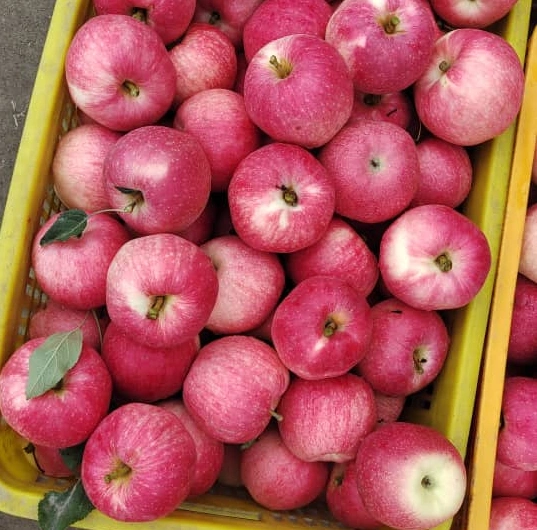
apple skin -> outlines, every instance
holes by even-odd
[[[212,237],[218,209],[214,199],[213,195],[210,195],[204,208],[198,217],[189,225],[184,229],[176,234],[200,246]]]
[[[169,397],[180,391],[186,374],[199,350],[199,338],[195,337],[175,346],[167,348],[155,348],[139,342],[111,321],[104,335],[101,355],[109,371],[113,381],[114,393],[121,401],[134,401],[152,403]]]
[[[174,117],[173,125],[176,129],[187,131],[197,138],[202,146],[211,166],[211,191],[216,192],[226,191],[234,171],[241,160],[261,145],[261,137],[259,129],[254,125],[246,112],[243,97],[239,94],[231,90],[214,88],[204,90],[193,95],[181,104]]]
[[[130,403],[115,409],[104,418],[87,441],[82,458],[81,475],[82,484],[90,500],[99,511],[116,521],[139,522],[151,521],[167,515],[187,498],[196,457],[194,441],[180,420],[171,412],[155,405],[140,403]]]
[[[356,89],[366,93],[383,94],[404,90],[414,83],[426,68],[431,55],[436,33],[436,25],[433,13],[428,2],[417,0],[384,0],[380,1],[346,0],[334,12],[327,25],[325,39],[337,49],[344,59],[349,69]]]
[[[243,92],[246,109],[253,122],[263,131],[275,141],[296,144],[309,149],[321,146],[328,141],[337,133],[350,117],[354,100],[353,84],[344,61],[335,48],[321,38],[307,34],[295,34],[279,38],[266,44],[250,60],[244,78]]]
[[[295,286],[276,307],[271,323],[271,336],[273,344],[282,362],[291,372],[304,379],[312,380],[329,378],[343,375],[362,360],[367,351],[372,334],[372,323],[369,305],[363,295],[359,295],[347,282],[337,277],[317,275],[306,279]]]
[[[41,239],[62,213],[58,212],[50,217],[40,228],[34,237],[31,252],[31,258],[37,281],[43,291],[57,302],[76,310],[84,310],[96,309],[106,304],[106,277],[109,266],[116,253],[132,237],[124,225],[110,215],[104,213],[88,216],[87,225],[80,238],[70,238],[65,241],[55,241],[43,246],[40,243]]]
[[[336,198],[335,212],[344,217],[364,223],[378,223],[394,218],[408,207],[418,188],[420,171],[416,145],[410,134],[399,126],[386,121],[362,119],[351,125],[346,125],[319,151],[318,158],[335,180]]]
[[[110,14],[91,17],[77,31],[68,49],[65,65],[65,72],[68,89],[74,103],[93,120],[113,130],[126,131],[158,121],[172,105],[175,89],[175,69],[162,40],[154,30],[127,15]]]
[[[537,203],[533,203],[527,209],[524,224],[522,243],[520,252],[519,271],[520,273],[533,282],[537,283],[537,267],[535,263],[534,257],[537,250]]]
[[[279,431],[285,444],[294,455],[303,460],[308,461],[346,462],[354,459],[358,447],[365,436],[375,428],[377,418],[373,390],[364,379],[350,372],[341,376],[312,381],[299,378],[293,379],[281,400],[277,410],[282,418],[278,423]]]
[[[84,343],[78,362],[64,375],[58,388],[52,389],[37,397],[26,399],[26,389],[29,373],[29,360],[34,350],[45,342],[44,336],[27,341],[12,354],[0,372],[0,410],[5,421],[20,435],[36,445],[59,448],[75,446],[85,441],[108,411],[112,390],[112,383],[110,375],[98,352]]]
[[[375,401],[377,412],[377,426],[390,422],[397,421],[400,417],[405,405],[406,400],[406,396],[400,395],[394,396],[385,394],[381,392],[374,390]]]
[[[507,465],[496,459],[494,466],[492,493],[492,497],[502,497],[513,496],[524,497],[530,499],[537,497],[537,470],[531,471],[520,470]]]
[[[324,492],[329,476],[329,468],[327,462],[306,462],[296,457],[284,444],[276,427],[268,427],[253,444],[243,450],[240,468],[242,482],[254,500],[262,506],[270,510],[289,510],[301,508],[312,502]]]
[[[338,216],[334,216],[320,239],[307,247],[284,255],[283,260],[285,271],[293,283],[297,284],[307,278],[316,275],[324,275],[345,279],[360,295],[369,296],[376,285],[379,275],[378,263],[375,255],[369,248],[364,240],[348,222]]]
[[[312,34],[324,39],[327,22],[332,14],[331,6],[324,0],[265,0],[255,10],[244,25],[242,39],[246,59],[248,63],[258,50],[271,41],[292,34]]]
[[[289,372],[281,362],[273,348],[257,338],[241,335],[228,335],[217,339],[203,346],[190,368],[183,385],[183,400],[188,411],[194,419],[208,434],[225,443],[239,444],[249,442],[259,436],[268,425],[282,395],[288,387],[290,378]]]
[[[415,393],[429,385],[437,376],[443,366],[448,353],[450,338],[446,325],[438,313],[414,308],[395,298],[390,298],[374,304],[371,308],[372,330],[369,346],[357,367],[357,371],[376,391],[393,396],[402,395],[406,396]]]
[[[445,23],[454,28],[478,28],[485,29],[505,16],[515,4],[517,0],[504,0],[488,3],[473,4],[462,1],[444,0],[431,0],[431,6],[433,10]]]
[[[307,150],[300,146],[286,143],[274,142],[263,146],[246,156],[238,165],[229,184],[227,197],[232,224],[238,236],[251,247],[269,252],[286,253],[302,249],[316,242],[326,230],[334,214],[335,194],[334,184],[331,176],[322,164]]]
[[[422,205],[407,210],[396,219],[383,233],[380,244],[379,265],[381,276],[387,290],[395,297],[417,309],[434,310],[452,309],[466,305],[475,297],[485,282],[491,266],[491,252],[486,236],[474,222],[454,209],[444,205]]]
[[[378,530],[382,524],[370,515],[365,508],[357,487],[356,478],[356,468],[354,460],[346,462],[335,464],[332,468],[326,490],[326,502],[329,510],[336,520],[351,528],[358,528],[361,530]]]
[[[503,497],[493,498],[491,504],[489,530],[502,530],[507,529],[528,530],[532,530],[537,527],[537,507],[535,503],[529,499],[513,496],[508,497]]]
[[[433,54],[424,72],[414,84],[414,101],[417,113],[424,126],[434,135],[451,143],[464,146],[473,146],[497,136],[507,129],[514,120],[520,108],[524,83],[524,71],[518,56],[510,44],[503,38],[487,30],[468,28],[460,28],[447,33],[435,42]],[[495,64],[494,68],[490,70],[489,64]]]
[[[98,15],[107,14],[120,14],[132,16],[136,19],[146,24],[154,30],[160,37],[166,46],[181,37],[188,27],[192,20],[195,10],[196,4],[196,0],[95,0],[94,3],[95,10]]]
[[[103,177],[108,198],[112,207],[122,211],[118,214],[137,234],[144,235],[162,232],[178,233],[188,227],[200,216],[208,201],[211,189],[211,170],[209,161],[198,139],[192,134],[162,125],[151,125],[140,127],[127,133],[110,149],[103,166]]]
[[[285,286],[285,272],[277,255],[254,249],[246,244],[238,236],[231,235],[212,238],[200,247],[210,258],[216,270],[219,286],[216,302],[204,327],[217,335],[242,333],[260,326],[268,317],[278,302]]]
[[[59,478],[67,478],[75,476],[75,472],[68,467],[64,462],[60,452],[60,448],[49,447],[40,445],[32,445],[32,451],[36,465],[43,474],[50,477]]]
[[[173,234],[160,233],[133,239],[121,247],[108,268],[106,294],[108,311],[111,321],[138,341],[154,347],[171,347],[193,338],[202,330],[214,306],[218,290],[218,280],[210,259],[197,245]]]
[[[454,516],[462,505],[465,496],[467,481],[464,461],[456,448],[444,435],[430,427],[412,423],[396,421],[381,426],[365,437],[358,449],[355,462],[356,472],[356,482],[366,510],[384,525],[399,529],[433,528]]]
[[[54,190],[64,205],[69,208],[76,208],[92,212],[110,208],[102,177],[104,161],[109,150],[121,136],[119,132],[110,130],[98,123],[81,125],[70,130],[60,138],[54,154],[52,165],[52,174]]]
[[[537,379],[526,376],[506,376],[503,391],[501,415],[502,422],[498,436],[496,458],[504,464],[521,470],[530,471],[537,470],[537,447],[535,443],[537,436],[537,413],[533,405],[537,397]]]
[[[193,476],[191,477],[189,499],[196,497],[205,493],[213,486],[217,479],[223,464],[224,456],[224,444],[207,434],[193,419],[190,415],[181,399],[177,398],[171,398],[159,402],[157,405],[174,413],[181,421],[191,436],[194,442],[196,450],[196,459]]]

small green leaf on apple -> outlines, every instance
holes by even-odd
[[[40,241],[40,245],[44,246],[51,243],[61,241],[66,241],[73,237],[81,237],[87,225],[88,214],[82,210],[76,209],[70,209],[62,212],[46,233],[43,236]]]

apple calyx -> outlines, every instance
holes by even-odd
[[[439,63],[438,67],[442,73],[446,73],[449,69],[451,65],[448,60],[443,60]]]
[[[426,475],[422,478],[421,483],[422,487],[425,489],[429,489],[433,487],[434,487],[435,483],[434,482],[429,475]]]
[[[434,262],[440,270],[442,272],[447,272],[451,271],[453,264],[450,258],[447,253],[444,252],[436,257],[434,261]]]
[[[280,60],[274,55],[272,55],[269,60],[269,62],[272,67],[274,71],[280,79],[284,79],[288,77],[291,73],[293,69],[292,65],[287,59],[283,58]]]
[[[400,23],[400,20],[398,16],[394,14],[388,14],[384,20],[382,21],[382,25],[384,29],[387,34],[393,34],[396,32],[397,28]]]
[[[416,372],[420,375],[424,373],[423,364],[427,362],[427,360],[422,354],[422,349],[420,348],[416,348],[413,352],[413,356],[414,368]]]
[[[122,479],[128,476],[132,471],[132,470],[128,465],[121,461],[119,461],[116,466],[109,474],[105,475],[104,480],[107,484],[111,483],[113,480]]]
[[[167,296],[165,295],[158,295],[153,297],[152,298],[152,302],[146,314],[146,318],[153,320],[157,320],[164,308],[166,304]]]
[[[131,16],[135,19],[143,23],[146,23],[148,19],[148,10],[140,7],[134,7],[131,12]]]
[[[128,80],[126,80],[122,83],[121,87],[124,92],[128,95],[134,98],[138,97],[140,93],[140,89],[138,85],[132,81]]]
[[[296,192],[292,186],[287,186],[283,185],[279,187],[282,192],[282,198],[286,204],[293,207],[297,206],[298,202],[298,196]]]

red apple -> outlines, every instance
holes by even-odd
[[[352,81],[344,61],[335,48],[319,37],[306,34],[295,34],[273,40],[261,48],[250,61],[245,75],[243,92],[246,109],[252,121],[269,136],[276,141],[292,143],[308,148],[319,147],[331,139],[349,119],[352,109],[354,98]]]
[[[198,217],[189,225],[184,229],[176,234],[192,242],[197,245],[201,245],[207,241],[212,237],[218,209],[213,196],[210,195],[204,208]]]
[[[82,460],[81,477],[85,492],[92,503],[100,512],[115,520],[129,522],[151,521],[167,515],[175,509],[187,498],[196,457],[196,450],[192,438],[180,420],[171,412],[153,404],[131,403],[115,409],[103,419],[86,443]]]
[[[517,496],[532,499],[537,498],[537,470],[529,471],[518,469],[508,465],[504,464],[496,458],[494,468],[492,494],[493,497]]]
[[[112,14],[91,17],[79,28],[70,44],[65,63],[65,72],[68,89],[74,104],[95,121],[113,130],[126,131],[156,122],[166,113],[172,103],[175,90],[175,69],[162,40],[154,30],[129,16]]]
[[[35,462],[40,471],[47,476],[57,478],[69,478],[74,476],[75,472],[66,465],[60,453],[60,448],[49,447],[40,445],[32,445],[31,447]]]
[[[525,218],[521,250],[520,251],[519,272],[528,279],[536,283],[537,283],[537,266],[534,257],[537,250],[537,203],[529,205],[527,209]]]
[[[385,423],[396,421],[399,419],[404,408],[406,400],[406,396],[402,395],[392,396],[394,395],[388,395],[378,391],[374,390],[375,401],[377,412],[377,426],[381,425]]]
[[[481,28],[485,29],[505,16],[515,4],[517,0],[504,0],[493,2],[480,3],[466,2],[461,2],[454,0],[431,0],[431,5],[435,13],[447,24],[452,27],[465,28]]]
[[[514,496],[496,498],[492,499],[490,517],[489,530],[505,530],[509,529],[524,530],[532,530],[537,527],[537,507],[534,502],[528,499]]]

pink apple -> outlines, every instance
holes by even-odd
[[[240,463],[242,456],[242,445],[236,444],[224,444],[224,457],[218,478],[218,482],[226,486],[235,487],[240,487],[244,485],[240,474]]]
[[[371,309],[372,331],[369,346],[358,365],[357,370],[376,391],[393,396],[413,394],[429,385],[437,376],[442,368],[447,357],[450,339],[446,325],[437,312],[417,309],[406,304],[395,298],[390,298],[374,304]]]
[[[217,28],[210,24],[192,23],[182,39],[170,48],[169,56],[174,66],[175,74],[175,85],[174,106],[176,106],[191,96],[206,89],[217,88],[231,89],[234,85],[237,72],[237,60],[235,47],[228,37]]]
[[[321,239],[306,248],[286,254],[283,259],[286,272],[290,279],[296,284],[311,276],[318,275],[336,276],[345,280],[360,294],[364,296],[369,296],[377,283],[379,271],[376,257],[365,241],[348,222],[334,215]]]
[[[537,498],[537,470],[529,471],[518,469],[507,465],[496,459],[494,465],[492,496],[495,497],[517,496],[532,499]]]
[[[224,444],[207,434],[193,419],[190,415],[181,399],[175,398],[172,398],[159,402],[158,406],[174,413],[181,421],[193,439],[196,450],[196,460],[194,466],[194,472],[190,484],[190,490],[188,498],[192,498],[208,492],[218,478],[221,469],[223,464],[224,454]]]
[[[59,448],[49,447],[41,445],[33,445],[32,443],[31,448],[35,462],[40,471],[47,476],[57,478],[69,478],[74,476],[75,472],[66,465],[61,455]],[[26,447],[25,451],[29,449]]]
[[[259,436],[268,425],[282,395],[289,385],[289,372],[281,362],[273,348],[257,338],[242,335],[229,335],[216,339],[202,347],[188,373],[183,386],[183,399],[187,409],[197,423],[211,436],[226,443],[234,443],[238,444],[248,442]]]
[[[240,470],[243,484],[254,500],[262,506],[271,510],[291,510],[301,508],[312,502],[324,492],[329,474],[329,468],[327,462],[306,462],[296,457],[285,445],[276,427],[268,427],[255,442],[243,451]]]
[[[248,63],[258,50],[271,41],[284,36],[300,33],[316,35],[320,38],[324,38],[327,23],[332,13],[332,9],[325,0],[265,0],[256,9],[246,22],[242,37],[245,56]]]
[[[45,337],[28,340],[13,353],[0,372],[0,410],[4,419],[14,431],[34,444],[59,448],[75,446],[85,441],[108,411],[111,399],[112,383],[110,375],[99,354],[91,347],[84,344],[78,361],[64,376],[55,387],[36,397],[26,399],[26,388],[29,376],[29,360],[34,351],[46,341]]]
[[[211,168],[211,191],[216,192],[226,191],[234,171],[241,160],[261,145],[260,130],[254,125],[246,112],[243,97],[232,90],[215,88],[201,91],[195,94],[182,103],[176,112],[173,123],[175,128],[189,132],[199,140],[209,161]]]
[[[210,195],[204,208],[200,214],[192,223],[176,234],[200,246],[212,237],[218,209],[214,199],[213,195]]]
[[[109,208],[108,196],[105,191],[102,175],[104,161],[109,150],[122,135],[118,132],[98,124],[85,124],[68,131],[59,141],[54,154],[52,165],[52,175],[55,192],[63,204],[69,208],[76,208],[92,212]]]
[[[504,464],[522,470],[530,471],[537,470],[537,412],[534,406],[537,395],[537,379],[526,376],[507,376],[504,383],[501,413],[501,422],[497,445],[497,459]]]
[[[219,287],[216,302],[205,326],[209,330],[216,334],[233,334],[245,332],[261,325],[268,317],[277,304],[285,286],[285,272],[277,255],[252,248],[244,243],[238,236],[230,235],[210,239],[200,247],[210,258],[216,271]]]
[[[129,522],[151,521],[167,515],[187,498],[196,457],[196,450],[192,438],[180,420],[171,412],[153,404],[131,403],[115,409],[104,418],[87,441],[82,458],[81,477],[85,491],[93,505],[102,513],[115,520]]]
[[[359,446],[355,461],[358,490],[367,511],[384,525],[400,529],[432,528],[452,518],[461,507],[465,496],[467,481],[464,460],[455,446],[441,433],[430,427],[413,423],[397,421],[383,425],[369,434]]]
[[[152,125],[138,128],[125,134],[110,150],[104,164],[103,175],[106,190],[111,207],[121,210],[119,216],[136,232],[143,235],[161,232],[179,232],[193,223],[202,212],[208,201],[211,188],[211,174],[210,163],[198,139],[189,133],[161,125]]]
[[[436,136],[454,144],[465,146],[472,146],[491,139],[500,134],[513,122],[520,108],[522,98],[524,81],[524,72],[519,58],[512,46],[503,38],[489,31],[469,28],[462,28],[449,32],[435,42],[433,54],[425,70],[415,84],[413,93],[417,113],[424,126]],[[495,65],[493,71],[489,67],[490,63]]]
[[[354,125],[346,126],[320,150],[318,158],[335,180],[336,192],[336,213],[351,219],[367,223],[377,223],[391,219],[406,209],[417,191],[420,171],[416,145],[410,134],[400,126],[384,121],[363,119],[358,121]]]
[[[369,305],[364,296],[359,294],[344,280],[338,277],[317,275],[306,279],[295,286],[276,307],[271,326],[271,338],[281,360],[288,369],[301,378],[311,380],[342,376],[362,360],[367,351],[372,334],[372,323]]]
[[[383,234],[380,247],[379,266],[384,284],[391,294],[409,305],[419,309],[431,310],[452,309],[466,305],[477,295],[486,280],[491,264],[491,252],[486,236],[472,220],[450,207],[443,205],[424,205],[409,209],[394,221]]]
[[[399,420],[404,408],[406,400],[406,396],[402,395],[393,396],[374,390],[375,401],[377,412],[377,424],[378,426],[383,424]]]
[[[243,91],[246,110],[255,124],[274,140],[297,144],[307,148],[319,147],[331,139],[349,119],[352,109],[354,98],[352,81],[344,61],[335,48],[320,37],[306,34],[295,34],[273,40],[261,48],[250,61],[245,75]]]
[[[490,515],[489,530],[505,530],[509,529],[524,530],[532,530],[537,527],[537,507],[535,503],[528,499],[515,496],[492,498]]]
[[[329,20],[326,30],[326,40],[336,48],[345,60],[357,89],[365,93],[382,94],[400,91],[407,88],[415,82],[425,69],[431,56],[436,30],[435,19],[429,3],[418,0],[375,1],[371,0],[347,0],[338,7]]]
[[[229,209],[233,226],[240,238],[247,244],[256,249],[271,252],[283,253],[292,252],[309,246],[318,240],[326,230],[334,214],[335,193],[333,181],[329,173],[309,151],[297,145],[275,142],[263,146],[246,156],[239,164],[229,184],[228,193]]]
[[[381,525],[381,523],[370,515],[365,508],[358,489],[356,481],[356,468],[354,460],[335,464],[332,468],[326,490],[326,502],[329,510],[336,520],[351,528],[358,528],[362,530],[378,530]]]
[[[536,283],[537,283],[537,266],[534,257],[537,250],[537,202],[528,206],[525,217],[522,243],[520,253],[519,272],[528,279]]]
[[[465,28],[481,28],[485,29],[505,16],[515,4],[517,0],[503,0],[494,2],[480,3],[471,3],[461,2],[454,0],[431,0],[431,6],[438,17],[452,27]]]
[[[109,371],[113,381],[114,393],[121,401],[134,401],[151,403],[159,400],[168,398],[180,391],[187,372],[199,349],[199,340],[197,336],[177,345],[166,348],[153,347],[140,342],[111,322],[104,335],[101,355]]]
[[[42,242],[43,237],[59,218],[62,213],[56,213],[43,224],[34,237],[31,253],[32,264],[38,282],[43,291],[57,302],[77,310],[90,310],[106,305],[106,277],[109,266],[116,253],[131,237],[126,228],[116,219],[105,213],[88,216],[86,227],[80,237],[72,237],[63,241]]]
[[[364,379],[356,375],[348,373],[341,376],[312,381],[297,378],[292,380],[279,405],[277,411],[281,418],[278,424],[282,439],[287,447],[299,458],[306,461],[314,461],[343,462],[353,460],[358,447],[365,436],[375,428],[377,418],[373,390]]]
[[[157,33],[166,45],[170,44],[183,35],[190,23],[193,17],[196,5],[195,0],[99,0],[94,0],[94,7],[98,15],[107,14],[119,14],[128,15],[146,24],[157,32]]]
[[[172,103],[175,90],[175,69],[162,40],[154,30],[129,16],[112,14],[91,17],[79,29],[70,44],[65,63],[65,71],[68,89],[75,105],[95,121],[113,130],[126,131],[156,122],[166,113]]]
[[[118,327],[141,342],[156,347],[172,347],[193,338],[203,329],[216,301],[218,286],[218,280],[210,259],[198,246],[176,235],[161,233],[133,239],[124,245],[117,253],[108,270],[106,291],[107,305],[110,318]]]
[[[416,144],[420,169],[418,189],[410,205],[415,206],[425,204],[443,204],[455,208],[461,205],[468,195],[472,185],[473,175],[473,168],[468,151],[463,146],[455,145],[435,137],[427,137]]]

